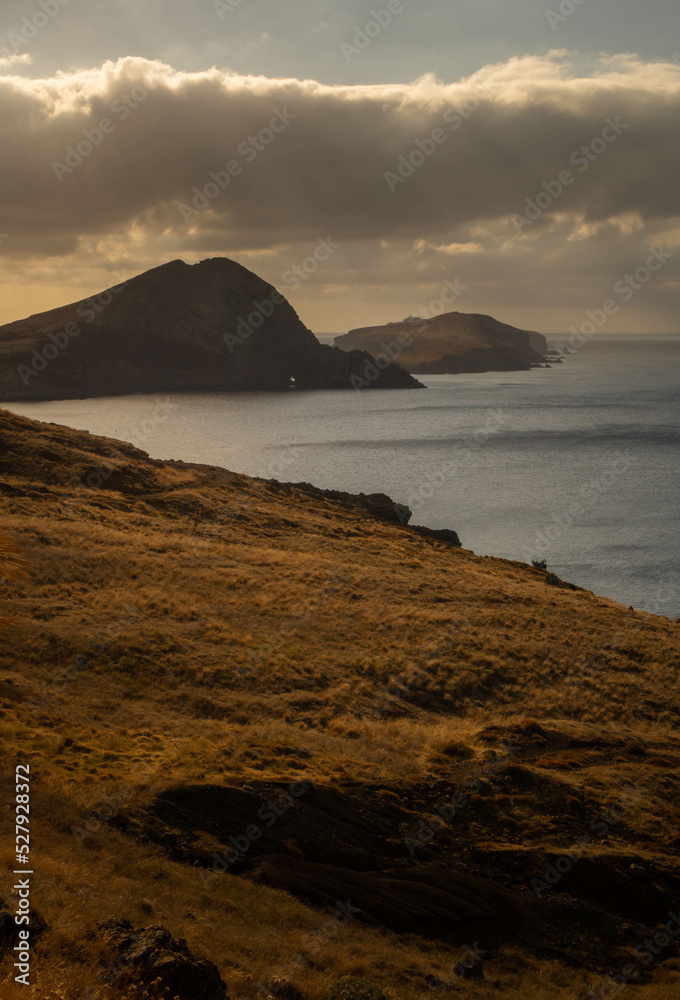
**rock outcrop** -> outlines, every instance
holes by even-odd
[[[426,537],[455,548],[462,547],[458,533],[450,529],[432,529],[425,526],[420,526],[412,525],[411,530],[416,532],[422,536]]]
[[[415,388],[421,385],[395,363],[376,369],[370,356],[360,350],[347,352],[321,343],[304,325],[293,308],[275,288],[232,260],[212,257],[192,266],[177,259],[133,278],[91,298],[0,327],[0,397],[3,401],[72,398],[145,392],[245,390],[282,390],[292,385],[303,389],[368,388]]]
[[[185,940],[174,938],[164,926],[157,925],[135,930],[128,920],[109,920],[99,926],[100,936],[115,958],[107,964],[105,979],[116,986],[127,986],[145,991],[144,995],[172,1000],[177,997],[190,997],[194,1000],[229,1000],[227,990],[216,966],[209,961],[194,957]]]
[[[290,496],[295,490],[320,500],[330,500],[339,504],[348,509],[361,511],[373,518],[395,524],[407,525],[413,513],[408,507],[393,500],[388,495],[381,493],[366,494],[362,493],[356,494],[335,490],[326,490],[316,487],[309,483],[281,483],[270,479],[269,484],[271,488]]]
[[[325,490],[308,483],[281,483],[271,479],[268,483],[270,488],[291,497],[297,491],[313,497],[318,500],[329,500],[353,511],[360,511],[372,518],[394,524],[399,524],[420,535],[456,548],[462,547],[458,533],[450,529],[436,529],[409,524],[413,512],[409,507],[394,500],[384,493],[367,494],[363,493],[354,494],[335,490]]]
[[[382,326],[357,329],[335,339],[335,345],[347,351],[359,349],[394,359],[411,373],[424,374],[450,374],[491,371],[525,370],[544,361],[548,349],[546,339],[542,334],[518,329],[500,322],[489,316],[451,312],[426,320],[412,317],[400,323],[392,323]]]

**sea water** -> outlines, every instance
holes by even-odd
[[[562,578],[637,608],[679,618],[680,494],[680,336],[609,336],[595,338],[558,365],[524,372],[425,376],[426,390],[247,392],[135,396],[3,405],[17,413],[131,441],[153,457],[219,465],[238,472],[354,492],[383,492],[414,509],[412,523],[457,530],[464,547],[477,553],[524,561],[545,560],[549,569]]]

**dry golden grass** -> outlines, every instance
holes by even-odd
[[[8,580],[19,580],[28,576],[29,562],[22,554],[15,541],[4,533],[0,531],[0,576]]]
[[[28,577],[29,562],[22,554],[14,539],[0,531],[0,577],[12,581],[19,580]],[[13,624],[12,620],[0,616],[0,630],[9,628]]]
[[[34,772],[32,830],[39,881],[34,904],[51,925],[37,948],[35,998],[77,1000],[93,989],[102,1000],[124,1000],[98,978],[98,944],[91,931],[104,916],[128,917],[136,927],[160,922],[218,965],[233,998],[253,998],[275,974],[291,979],[312,1000],[338,975],[362,975],[380,983],[394,1000],[429,997],[425,976],[446,978],[461,949],[351,923],[328,939],[321,930],[329,917],[283,893],[235,875],[204,885],[197,870],[111,827],[110,818],[180,781],[240,786],[259,780],[311,780],[350,789],[377,782],[416,804],[421,786],[483,767],[495,737],[516,743],[530,781],[545,781],[552,799],[515,787],[488,806],[476,801],[459,848],[565,850],[577,835],[561,814],[572,794],[596,805],[620,800],[633,784],[640,792],[610,848],[624,856],[633,849],[656,864],[677,865],[680,628],[676,622],[629,609],[586,592],[549,586],[543,573],[516,563],[477,557],[318,499],[210,468],[147,462],[129,446],[3,414],[0,426],[0,518],[34,568],[30,581],[16,549],[0,541],[15,569],[4,599],[16,622],[0,651],[0,752],[10,770],[19,752]],[[573,998],[603,975],[507,946],[486,963],[486,982],[465,982],[466,997]],[[655,967],[651,984],[626,988],[631,1000],[665,1000],[680,981],[672,959]],[[83,476],[103,464],[115,472],[99,490],[82,487]],[[82,846],[72,835],[91,811],[96,820]],[[0,843],[13,845],[9,812],[0,815]],[[293,961],[312,935],[319,945],[305,964]],[[27,995],[9,985],[3,999]]]

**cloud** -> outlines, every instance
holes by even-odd
[[[525,296],[549,259],[563,282],[587,260],[591,269],[607,253],[619,267],[617,248],[631,258],[661,232],[674,241],[680,228],[680,192],[678,188],[680,73],[673,63],[644,62],[632,55],[604,57],[587,76],[577,71],[564,51],[545,56],[515,58],[448,85],[428,75],[410,84],[331,86],[312,81],[239,76],[215,68],[197,73],[178,72],[163,63],[131,57],[93,69],[42,79],[0,76],[0,231],[8,234],[0,253],[36,261],[91,252],[155,263],[174,255],[191,259],[212,254],[290,257],[319,236],[329,234],[368,266],[368,285],[385,264],[385,283],[402,268],[429,268],[425,279],[433,286],[458,258],[500,284],[531,260],[535,273],[523,277]],[[329,285],[345,286],[340,254],[324,278]],[[262,256],[271,272],[279,266]],[[594,273],[607,274],[600,261]]]
[[[0,51],[0,72],[1,72],[13,67],[31,65],[33,61],[32,55],[26,53],[22,54],[12,53],[5,49]]]

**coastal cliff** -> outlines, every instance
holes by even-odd
[[[360,350],[347,352],[320,343],[280,292],[244,267],[226,258],[211,258],[191,266],[178,259],[137,276],[95,296],[0,327],[0,398],[6,401],[88,397],[162,391],[279,390],[292,386],[307,389],[375,388],[415,388],[421,385],[395,363],[379,370],[372,365],[373,358]]]
[[[542,334],[518,329],[485,315],[451,312],[429,319],[411,317],[399,323],[356,329],[335,339],[335,345],[345,350],[365,350],[377,355],[384,353],[395,359],[409,372],[419,374],[453,374],[474,372],[524,370],[545,361],[545,355],[548,349],[546,339]]]

